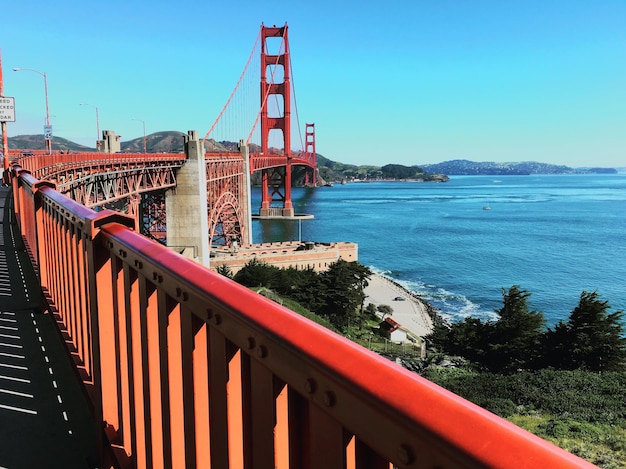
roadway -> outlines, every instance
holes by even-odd
[[[10,189],[3,186],[0,190],[0,450],[0,469],[43,468],[96,468],[95,427],[84,392],[52,315],[43,310],[41,292],[31,262],[14,219]]]
[[[383,276],[377,274],[373,274],[364,292],[367,296],[366,302],[378,305],[387,305],[393,308],[392,319],[418,337],[424,337],[431,333],[433,329],[432,321],[428,313],[426,304],[424,302],[407,290]],[[400,302],[395,298],[401,298]]]

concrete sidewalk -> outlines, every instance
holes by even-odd
[[[0,452],[0,468],[14,469],[29,468],[96,468],[96,428],[90,413],[88,402],[52,315],[42,311],[41,290],[14,218],[10,188],[1,187],[0,192]]]

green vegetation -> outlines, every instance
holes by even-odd
[[[276,293],[281,296],[307,306],[311,311],[324,318],[338,331],[345,333],[351,325],[364,325],[371,317],[371,313],[364,309],[365,294],[363,289],[367,286],[371,272],[368,268],[356,262],[348,262],[341,259],[330,265],[328,270],[319,274],[312,269],[299,270],[294,268],[281,269],[253,259],[236,274],[233,279],[244,286],[251,287],[263,287]]]
[[[572,370],[578,369],[601,372],[623,370],[626,363],[626,341],[623,328],[623,313],[619,311],[610,313],[608,302],[601,300],[597,292],[582,292],[579,303],[572,312],[567,322],[560,321],[553,329],[545,329],[545,319],[542,313],[529,309],[528,300],[530,293],[513,285],[508,291],[503,290],[503,307],[496,311],[500,318],[496,321],[482,321],[476,318],[467,318],[461,322],[450,324],[440,320],[436,322],[433,334],[429,338],[433,347],[444,353],[465,357],[480,369],[493,372],[511,373],[520,370],[533,370],[545,368]]]
[[[364,290],[372,273],[368,268],[355,262],[348,262],[341,260],[331,265],[328,271],[318,274],[312,269],[281,269],[253,259],[235,275],[226,267],[217,268],[217,272],[234,280],[311,320],[358,343],[363,346],[378,353],[391,357],[402,356],[406,358],[419,357],[420,351],[419,340],[414,344],[394,344],[386,337],[386,333],[380,329],[380,317],[376,314],[391,315],[393,311],[389,305],[380,305],[376,306],[371,303],[364,307],[365,296]]]
[[[317,159],[319,173],[322,179],[326,181],[336,181],[347,180],[345,181],[359,180],[363,181],[370,180],[410,180],[433,181],[446,181],[449,179],[442,174],[432,174],[425,171],[421,168],[417,166],[407,166],[396,164],[389,164],[381,167],[369,165],[361,165],[361,166],[345,164],[329,160],[318,154]]]
[[[533,433],[603,468],[612,469],[626,466],[626,372],[596,373],[582,370],[568,371],[543,369],[533,372],[527,371],[510,374],[471,371],[466,368],[452,368],[428,367],[423,374],[426,378]]]
[[[394,312],[388,305],[362,307],[366,296],[362,293],[372,272],[355,262],[339,261],[326,272],[318,274],[312,270],[281,269],[253,260],[234,276],[235,280],[376,352],[394,358],[400,356],[404,366],[449,390],[551,442],[603,468],[614,469],[626,466],[626,348],[621,311],[610,312],[610,305],[595,293],[583,292],[568,320],[546,329],[544,314],[529,308],[530,293],[517,286],[502,291],[504,304],[497,311],[498,321],[483,321],[473,317],[450,325],[437,316],[435,329],[429,340],[429,355],[424,359],[419,357],[419,347],[391,343],[378,334],[378,314],[388,315]],[[222,275],[233,276],[226,268],[221,270]]]
[[[497,310],[498,321],[482,321],[473,317],[451,325],[439,320],[430,338],[432,346],[440,353],[464,357],[470,363],[452,368],[424,367],[422,373],[426,378],[556,444],[604,468],[626,467],[626,344],[621,311],[611,312],[608,302],[601,300],[597,292],[582,292],[578,304],[571,313],[567,322],[561,321],[552,329],[546,328],[543,313],[529,309],[528,300],[530,293],[514,286],[507,291],[503,289],[503,307]]]

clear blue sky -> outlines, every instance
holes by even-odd
[[[532,160],[572,166],[626,166],[626,0],[530,0],[524,1],[438,0],[376,1],[197,1],[193,0],[136,2],[128,1],[27,0],[2,2],[0,35],[6,96],[15,96],[18,122],[8,124],[8,135],[41,134],[45,112],[43,79],[32,72],[12,72],[13,67],[31,68],[47,73],[54,135],[93,146],[95,138],[95,110],[79,103],[98,105],[101,129],[112,129],[125,140],[142,136],[142,124],[132,117],[145,121],[147,134],[165,130],[197,130],[204,135],[227,100],[252,49],[261,23],[281,25],[288,23],[300,122],[315,122],[317,151],[332,160],[356,164],[424,164],[459,158],[481,161],[511,161]]]

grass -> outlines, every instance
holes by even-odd
[[[604,469],[616,469],[626,467],[626,429],[617,425],[602,424],[596,425],[546,414],[535,413],[528,415],[515,414],[507,419],[522,428]]]

